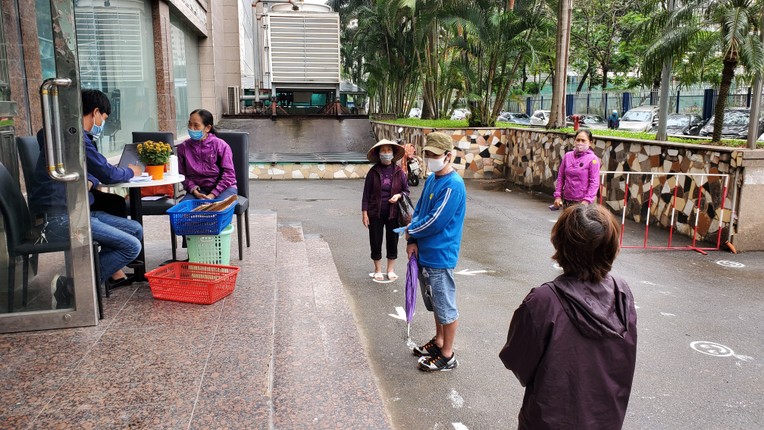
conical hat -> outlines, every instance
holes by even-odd
[[[403,157],[405,152],[402,146],[392,141],[386,139],[382,139],[369,149],[367,153],[367,159],[371,162],[375,164],[380,164],[379,152],[378,148],[384,145],[389,145],[392,147],[394,156],[392,162],[394,163],[399,160]]]

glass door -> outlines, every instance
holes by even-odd
[[[84,164],[79,72],[75,28],[74,4],[73,0],[51,0],[49,12],[38,13],[37,25],[41,38],[32,42],[37,50],[44,45],[43,34],[49,35],[53,55],[40,55],[44,82],[29,82],[24,75],[23,88],[14,95],[13,86],[1,93],[21,105],[30,106],[23,98],[39,89],[45,138],[40,146],[33,137],[19,144],[18,149],[22,154],[20,166],[15,166],[0,171],[0,181],[4,178],[14,186],[5,184],[0,201],[3,207],[0,237],[0,307],[0,332],[12,332],[51,329],[96,325],[98,320],[94,255],[90,231],[89,201]],[[53,184],[46,189],[55,191],[51,198],[65,196],[56,210],[37,211],[28,207],[41,183]],[[2,48],[13,47],[15,52],[29,51],[28,41],[2,31]],[[5,48],[0,63],[0,77],[8,75],[9,62]],[[9,157],[4,157],[3,164],[10,164]]]

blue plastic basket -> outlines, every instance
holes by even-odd
[[[179,203],[166,211],[170,217],[170,221],[177,235],[218,235],[230,224],[237,204],[233,204],[224,211],[201,211],[193,212],[193,209],[203,204],[222,201],[218,199],[216,200],[187,200]]]

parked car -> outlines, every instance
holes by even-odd
[[[422,112],[420,108],[412,108],[409,113],[408,117],[411,118],[421,118],[421,114]]]
[[[724,110],[724,119],[722,127],[722,138],[733,139],[747,139],[750,114],[750,110],[746,108],[730,108]],[[705,137],[712,136],[715,118],[713,115],[706,124],[700,131],[699,135]],[[758,135],[764,133],[764,118],[759,118]]]
[[[541,126],[545,126],[549,121],[551,111],[547,110],[536,110],[531,116],[530,121],[530,125]]]
[[[588,114],[578,114],[579,118],[579,125],[581,128],[598,129],[607,129],[607,123],[602,117],[598,115]],[[572,127],[574,124],[573,115],[569,115],[566,119],[567,126]]]
[[[639,132],[648,131],[652,129],[658,122],[658,114],[659,110],[658,106],[652,105],[644,105],[628,110],[620,120],[618,129],[623,130]]]
[[[507,112],[502,112],[496,119],[497,122],[504,122],[525,125],[529,125],[530,121],[530,117],[525,113]]]
[[[667,116],[667,134],[672,135],[698,135],[705,122],[698,114],[680,114],[674,113]],[[651,130],[653,132],[657,132],[657,123]]]
[[[463,108],[457,108],[456,110],[455,108],[450,119],[453,120],[463,120],[470,116],[471,112],[470,113],[469,109]]]

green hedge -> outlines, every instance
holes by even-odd
[[[462,120],[456,121],[443,119],[435,120],[425,120],[414,118],[400,118],[402,119],[388,120],[382,122],[407,126],[427,128],[468,128],[468,124],[467,120]],[[710,139],[700,138],[682,138],[669,136],[668,141],[672,142],[692,144],[699,144],[730,147],[746,147],[746,140],[724,139],[719,143],[713,144]],[[647,132],[635,132],[605,129],[606,130],[597,129],[592,131],[593,135],[598,136],[605,136],[649,140],[655,140],[655,134]],[[501,122],[497,122],[493,128],[529,128],[529,126]],[[572,127],[557,129],[555,131],[572,133],[574,131]],[[764,142],[757,142],[757,148],[764,148]]]

